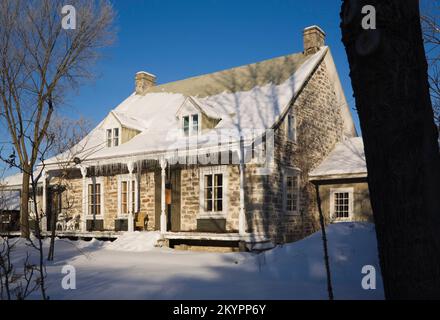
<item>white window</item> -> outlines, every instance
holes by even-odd
[[[214,167],[200,168],[200,215],[204,217],[224,217],[227,213],[227,166],[218,166]]]
[[[137,198],[138,191],[136,175],[133,179],[130,179],[130,175],[119,175],[118,178],[118,215],[123,217],[128,215],[130,212],[135,213],[139,210],[137,208],[138,206],[138,196]]]
[[[88,204],[89,208],[88,213],[91,215],[101,215],[101,184],[97,183],[93,184],[89,184],[88,187]]]
[[[119,128],[114,128],[113,131],[113,144],[114,146],[118,146],[119,144]]]
[[[352,217],[353,211],[353,188],[340,188],[336,189],[330,189],[330,212],[332,219],[337,220],[348,220]]]
[[[129,185],[127,181],[122,181],[121,184],[121,214],[128,214],[128,196],[129,198],[128,187]]]
[[[197,135],[199,131],[200,126],[199,119],[199,115],[197,114],[192,114],[194,115],[190,115],[184,116],[182,118],[182,127],[184,136],[186,136]]]
[[[189,116],[184,116],[183,119],[183,131],[185,136],[189,136],[190,127],[189,122]]]
[[[102,177],[98,177],[96,178],[94,177],[87,180],[87,214],[88,218],[99,216],[100,218],[103,214],[104,210],[104,181]]]
[[[112,129],[107,129],[106,132],[106,144],[108,148],[115,147],[119,145],[120,144],[119,142],[120,132],[119,128],[114,128]]]
[[[284,169],[284,209],[287,214],[293,214],[295,215],[300,214],[300,171],[295,169]]]
[[[194,114],[193,116],[192,114],[192,128],[193,134],[197,134],[199,130],[199,118],[198,114]]]
[[[204,188],[205,204],[205,212],[223,212],[223,174],[219,173],[217,174],[205,174],[204,180],[205,182]]]
[[[290,114],[287,117],[287,135],[288,139],[294,142],[298,141],[297,140],[296,123],[296,119],[294,115]]]
[[[108,148],[112,147],[112,129],[108,129],[106,130],[107,134],[107,146]]]

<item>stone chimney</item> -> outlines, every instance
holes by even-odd
[[[148,88],[155,86],[156,82],[156,76],[152,74],[143,71],[136,73],[135,80],[135,86],[136,94],[141,95],[145,95]]]
[[[320,27],[315,25],[316,26],[311,26],[304,29],[303,35],[304,43],[304,54],[307,55],[313,54],[319,51],[320,48],[325,45],[325,33]]]

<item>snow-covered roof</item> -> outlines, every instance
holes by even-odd
[[[17,189],[17,187],[21,187],[22,183],[23,175],[22,173],[17,173],[0,179],[0,190],[9,189]],[[34,171],[34,178],[36,179],[37,176],[41,174],[41,169],[38,169]],[[42,184],[42,179],[38,180],[38,184]]]
[[[337,144],[334,149],[324,161],[308,175],[313,179],[326,178],[334,176],[334,177],[345,176],[354,177],[352,176],[361,177],[367,177],[367,170],[364,149],[363,141],[361,137],[357,137],[355,138],[351,138]]]
[[[21,186],[22,182],[22,173],[16,173],[18,174],[14,174],[1,179],[0,180],[0,186],[1,188],[5,187],[5,188],[13,186]]]
[[[208,117],[219,120],[213,132],[220,130],[229,130],[237,135],[245,130],[265,130],[273,127],[286,111],[291,101],[299,92],[317,66],[325,58],[329,47],[323,47],[318,53],[308,56],[301,53],[285,56],[249,65],[178,81],[149,88],[145,95],[132,94],[111,112],[126,126],[141,131],[134,138],[116,147],[106,148],[104,120],[77,146],[77,154],[79,158],[94,161],[142,155],[167,151],[186,141],[180,130],[180,124],[176,114],[179,109],[188,98],[192,99]],[[207,132],[198,137],[198,146],[202,140],[208,146],[211,133]],[[61,161],[61,156],[46,161],[46,164]],[[219,144],[215,139],[213,145]]]
[[[146,129],[147,129],[147,127],[143,120],[139,118],[122,113],[115,110],[111,112],[121,124],[121,126],[131,129],[134,129],[138,131],[142,131]]]

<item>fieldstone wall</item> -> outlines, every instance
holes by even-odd
[[[314,187],[308,180],[308,175],[333,149],[336,143],[343,139],[343,121],[340,107],[337,103],[336,96],[326,70],[325,62],[322,62],[309,80],[307,84],[288,111],[295,116],[297,124],[297,142],[291,141],[287,138],[287,115],[275,129],[275,161],[272,174],[268,176],[257,176],[253,174],[255,170],[255,165],[248,165],[246,171],[246,194],[248,231],[256,233],[263,233],[269,236],[274,242],[279,243],[295,241],[304,237],[317,230],[319,223],[318,216],[316,212],[316,200]],[[297,168],[301,170],[300,177],[300,215],[287,215],[283,209],[283,172],[284,168]]]
[[[140,175],[139,181],[139,189],[140,193],[139,204],[139,212],[136,216],[135,225],[138,230],[155,231],[155,191],[154,189],[155,185],[155,181],[154,172],[145,172]]]
[[[117,176],[108,176],[104,178],[104,188],[103,192],[104,196],[104,209],[103,213],[104,219],[104,230],[115,230],[115,220],[118,215],[118,180]]]
[[[344,221],[353,221],[374,222],[373,213],[370,200],[368,184],[367,182],[352,182],[354,183],[336,184],[328,184],[320,185],[320,195],[322,203],[321,204],[322,210],[324,215],[329,218],[331,222],[337,222],[334,218],[330,218],[330,206],[332,205],[330,202],[330,197],[331,189],[346,188],[353,188],[353,209],[352,216],[348,219],[344,219]]]
[[[200,182],[199,169],[197,168],[187,168],[181,170],[181,231],[195,231],[197,227],[197,216],[199,212],[199,186]]]
[[[181,231],[197,231],[197,220],[200,210],[200,169],[196,167],[194,168],[182,169],[181,174]],[[229,166],[228,169],[227,203],[226,230],[229,232],[238,232],[238,227],[239,205],[240,199],[239,176],[238,166]]]
[[[228,167],[228,187],[227,191],[228,205],[228,213],[226,221],[226,227],[227,231],[232,232],[238,232],[239,226],[238,222],[240,209],[240,183],[239,166],[235,165]]]

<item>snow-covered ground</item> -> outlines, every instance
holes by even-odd
[[[303,240],[295,243],[277,247],[262,254],[242,253],[229,253],[225,254],[177,251],[166,248],[153,248],[158,233],[142,233],[126,234],[115,242],[58,240],[56,244],[55,262],[47,264],[48,280],[48,292],[51,299],[327,299],[326,274],[323,259],[321,233],[319,232]],[[365,223],[341,223],[328,226],[329,252],[335,299],[384,299],[377,254],[374,225]],[[361,281],[364,276],[361,272],[363,265],[373,265],[377,271],[377,290],[362,290]],[[66,264],[74,266],[76,270],[76,290],[64,290],[61,285],[62,279],[65,275],[61,271]],[[19,240],[13,256],[17,267],[27,251],[32,251],[22,240]]]

